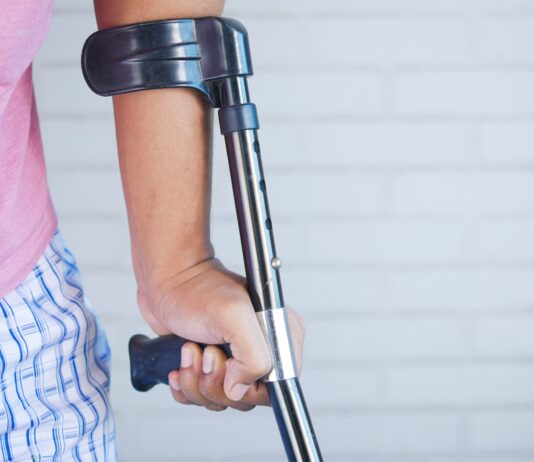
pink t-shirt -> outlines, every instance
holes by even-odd
[[[12,290],[28,275],[46,247],[57,227],[57,220],[48,190],[41,138],[32,82],[32,60],[42,44],[49,27],[52,11],[52,0],[2,0],[0,15],[0,298]]]

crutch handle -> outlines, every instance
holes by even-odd
[[[144,335],[138,334],[131,337],[129,344],[130,367],[131,381],[134,388],[139,391],[149,391],[154,385],[161,384],[168,384],[168,374],[172,371],[180,368],[181,358],[181,347],[189,341],[172,334],[162,336],[151,339]],[[232,355],[229,344],[218,345],[224,351],[227,356],[231,357]],[[200,348],[204,348],[208,345],[199,343]]]

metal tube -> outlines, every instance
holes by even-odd
[[[282,309],[284,305],[280,276],[280,261],[276,254],[273,227],[269,211],[264,173],[262,168],[260,147],[256,130],[243,130],[225,134],[225,139],[240,235],[249,293],[255,310],[259,312]],[[321,462],[322,458],[298,378],[292,376],[281,380],[271,377],[267,381],[270,398],[289,461],[306,462]],[[225,78],[221,83],[221,107],[225,107],[249,103],[248,88],[244,77]],[[294,361],[291,350],[288,357],[283,357],[281,363]],[[287,329],[283,332],[276,332],[277,335],[287,335]]]
[[[241,240],[245,268],[249,291],[255,311],[282,308],[284,303],[278,265],[273,265],[273,260],[276,256],[274,237],[267,198],[266,185],[261,160],[260,146],[256,130],[244,130],[225,134],[225,140]],[[222,107],[244,104],[249,102],[248,91],[245,77],[226,78],[222,83],[221,94]]]
[[[298,377],[284,380],[271,382],[267,383],[272,406],[287,455],[288,461],[306,462],[311,461],[315,462],[323,460],[306,405]]]

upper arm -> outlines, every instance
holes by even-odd
[[[224,0],[111,0],[94,0],[95,10],[98,28],[103,29],[121,25],[162,19],[185,18],[192,18],[210,16],[220,16],[222,12],[224,4]]]

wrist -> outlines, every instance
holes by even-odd
[[[174,311],[174,309],[169,311],[169,307],[176,306],[177,300],[183,300],[177,304],[185,309],[192,300],[186,289],[189,285],[187,282],[194,279],[203,273],[221,272],[225,269],[223,263],[212,255],[202,260],[200,260],[185,268],[174,271],[171,270],[160,273],[160,278],[152,278],[149,284],[142,286],[138,284],[137,299],[139,308],[144,318],[152,328],[159,336],[169,332],[168,319],[169,313]],[[207,295],[202,291],[204,293],[197,293],[195,296]],[[198,312],[198,305],[194,310]]]
[[[133,246],[132,249],[132,255],[134,271],[138,288],[138,292],[149,298],[157,297],[158,293],[165,292],[169,286],[175,285],[189,269],[199,265],[201,262],[213,259],[215,255],[214,247],[210,241],[199,241],[198,242],[192,241],[185,245],[176,244],[176,245],[155,251],[144,251]]]

